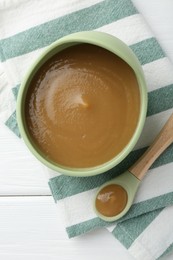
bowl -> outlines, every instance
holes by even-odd
[[[132,150],[137,142],[141,134],[144,124],[146,116],[147,106],[147,91],[146,84],[142,68],[137,58],[130,48],[127,45],[117,38],[113,36],[106,33],[93,31],[85,31],[68,35],[58,40],[46,48],[46,49],[39,57],[30,68],[22,82],[18,95],[17,102],[17,119],[19,130],[24,141],[29,149],[37,159],[49,168],[55,171],[66,175],[78,177],[80,176],[84,177],[96,175],[105,172],[119,164]],[[56,54],[67,48],[82,43],[86,43],[98,46],[103,48],[117,55],[129,65],[133,69],[138,83],[140,96],[140,106],[139,117],[137,125],[135,130],[130,140],[126,146],[115,157],[108,161],[100,165],[92,167],[84,168],[75,168],[64,166],[54,162],[49,159],[40,151],[30,135],[27,126],[25,114],[25,109],[26,95],[30,85],[31,81],[35,74],[42,65],[48,60]]]

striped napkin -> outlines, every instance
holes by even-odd
[[[64,176],[45,168],[49,180],[49,184],[55,201],[64,214],[66,229],[69,237],[77,236],[99,227],[107,227],[114,237],[119,240],[136,259],[157,259],[169,252],[173,249],[173,205],[173,153],[173,146],[169,147],[165,153],[156,161],[142,183],[130,212],[120,220],[108,227],[109,224],[99,219],[95,214],[92,207],[92,201],[97,187],[123,172],[139,158],[161,128],[173,111],[173,67],[145,22],[130,0],[107,0],[103,1],[97,0],[67,0],[63,1],[45,0],[40,1],[24,0],[9,0],[0,2],[0,114],[0,118],[16,135],[20,136],[16,120],[16,98],[21,81],[28,68],[49,44],[63,36],[77,31],[90,30],[96,30],[109,33],[118,37],[131,47],[137,56],[143,68],[147,80],[149,102],[146,123],[140,139],[135,148],[125,160],[112,170],[100,175],[88,178],[77,178]]]

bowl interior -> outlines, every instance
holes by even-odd
[[[145,82],[142,70],[140,65],[138,61],[134,55],[127,46],[124,46],[123,43],[118,41],[118,46],[122,44],[128,54],[125,56],[125,60],[132,68],[135,72],[136,77],[138,82],[140,94],[140,110],[138,123],[135,131],[131,139],[121,152],[111,160],[103,164],[94,167],[86,168],[72,168],[63,166],[58,164],[53,161],[47,159],[43,152],[39,150],[30,135],[27,126],[25,116],[25,102],[27,91],[30,85],[32,79],[35,74],[42,65],[53,56],[59,52],[71,46],[76,45],[82,43],[87,43],[97,45],[106,49],[114,53],[122,58],[122,56],[125,54],[115,46],[116,40],[111,38],[114,44],[113,46],[111,40],[110,42],[106,35],[101,35],[101,39],[96,35],[98,37],[83,37],[77,33],[77,38],[68,36],[61,40],[51,45],[37,60],[30,69],[27,74],[20,88],[17,103],[17,119],[20,131],[21,134],[26,144],[32,153],[44,164],[49,168],[55,171],[60,172],[67,175],[76,176],[90,176],[102,173],[112,168],[122,161],[129,153],[133,148],[137,141],[139,137],[143,127],[145,119],[147,107],[147,94]],[[102,36],[106,37],[106,38],[102,39]]]

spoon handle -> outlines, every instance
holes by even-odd
[[[173,114],[172,114],[160,132],[154,141],[151,145],[146,151],[143,155],[143,156],[139,158],[139,159],[135,164],[130,167],[129,171],[141,181],[150,167],[154,162],[162,153],[173,141]]]

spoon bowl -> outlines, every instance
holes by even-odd
[[[96,194],[96,198],[97,198],[100,192],[103,188],[113,184],[120,185],[127,193],[127,202],[124,209],[118,214],[114,216],[110,217],[106,216],[102,214],[97,210],[96,203],[96,199],[94,201],[94,208],[97,215],[102,219],[108,222],[112,222],[120,218],[126,214],[130,208],[132,204],[136,193],[139,185],[141,181],[128,171],[125,172],[112,180],[107,182],[100,187]]]

